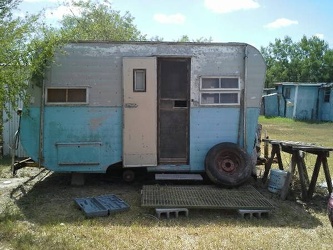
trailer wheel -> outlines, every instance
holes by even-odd
[[[242,149],[237,145],[233,143],[225,142],[216,145],[209,150],[206,156],[205,161],[205,169],[206,173],[210,180],[217,184],[226,186],[231,187],[238,186],[248,180],[251,174],[252,166],[250,158],[248,154]]]
[[[133,182],[135,178],[135,172],[132,170],[127,169],[129,170],[124,170],[123,174],[122,176],[124,181],[128,183]]]

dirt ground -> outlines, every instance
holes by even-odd
[[[51,193],[61,189],[64,193],[58,195],[63,195],[69,198],[86,197],[90,197],[94,195],[98,195],[109,194],[112,186],[112,191],[117,190],[116,192],[132,194],[128,199],[133,199],[133,191],[138,202],[140,202],[140,193],[142,185],[159,183],[154,180],[153,175],[149,175],[139,174],[133,183],[125,183],[122,179],[121,174],[117,173],[112,173],[108,175],[104,174],[86,174],[85,186],[75,187],[71,186],[71,174],[56,174],[43,168],[23,168],[18,171],[16,176],[12,177],[10,173],[3,173],[0,177],[0,214],[8,203],[18,201],[22,198],[28,195],[30,191],[39,190],[38,193],[42,190],[43,194],[51,197],[55,195]],[[313,196],[309,201],[305,202],[300,199],[300,191],[295,183],[292,190],[290,191],[285,202],[287,202],[298,207],[302,207],[306,210],[325,211],[327,206],[328,192],[325,186],[318,186]],[[281,201],[279,195],[269,192],[267,188],[267,184],[263,185],[259,176],[257,180],[251,179],[248,184],[252,185],[262,194],[274,204],[278,205]],[[186,182],[176,182],[176,184],[189,184]],[[172,182],[168,183],[164,182],[162,184],[175,184]],[[68,190],[71,191],[69,196]],[[199,182],[198,184],[203,184]]]

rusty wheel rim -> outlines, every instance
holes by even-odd
[[[239,166],[239,161],[238,161],[236,156],[234,156],[220,155],[216,160],[216,165],[219,172],[231,174],[236,171]]]

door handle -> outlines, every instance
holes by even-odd
[[[137,108],[138,106],[138,104],[134,103],[126,103],[125,106],[125,108]]]

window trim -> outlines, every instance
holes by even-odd
[[[238,76],[201,76],[200,79],[200,96],[199,98],[201,107],[202,106],[238,106],[240,105],[241,85],[240,77]],[[202,80],[209,78],[218,78],[219,80],[219,88],[203,88],[202,84]],[[238,79],[238,88],[221,88],[221,79],[225,79],[226,78]],[[221,98],[220,94],[229,94],[227,93],[233,94],[237,94],[237,103],[221,103]],[[219,94],[219,103],[203,103],[203,100],[202,95],[204,94]]]
[[[89,104],[89,87],[85,86],[81,86],[69,87],[62,86],[64,87],[46,87],[45,90],[45,104],[48,105],[85,105]],[[65,89],[66,91],[66,101],[64,102],[48,102],[48,90],[51,89]],[[86,101],[84,102],[68,102],[68,90],[71,89],[85,89],[86,91]]]

